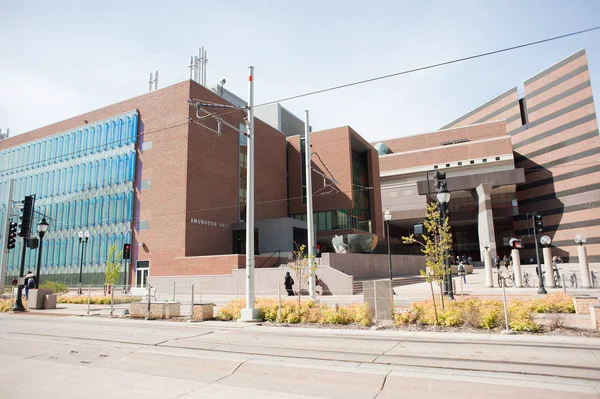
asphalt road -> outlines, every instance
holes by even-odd
[[[218,322],[185,323],[97,318],[45,316],[29,314],[1,314],[0,319],[0,398],[204,398],[539,398],[600,398],[600,339],[517,335],[439,333],[289,328]]]

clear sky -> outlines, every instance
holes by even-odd
[[[600,0],[482,1],[328,1],[324,0],[220,1],[20,1],[0,0],[0,127],[18,134],[145,93],[150,71],[159,70],[159,88],[188,79],[189,57],[203,45],[208,51],[208,86],[226,77],[226,88],[243,98],[247,98],[247,66],[255,65],[256,103],[269,101],[305,92],[541,39],[590,27],[600,24]],[[369,141],[436,130],[447,123],[582,48],[587,50],[594,93],[600,93],[600,30],[590,33],[529,48],[341,90],[285,102],[284,106],[301,117],[304,109],[311,111],[311,124],[316,131],[349,124]]]

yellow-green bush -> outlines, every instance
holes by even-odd
[[[39,288],[44,289],[48,289],[52,290],[54,294],[60,294],[68,292],[68,287],[66,284],[58,282],[52,281],[45,281],[39,285]]]
[[[459,298],[453,301],[446,300],[445,309],[441,311],[441,301],[437,296],[438,325],[445,326],[467,326],[475,328],[492,329],[504,326],[504,314],[502,301],[497,299]],[[540,328],[533,318],[533,313],[573,313],[574,309],[571,297],[561,293],[555,293],[539,299],[512,299],[508,300],[509,326],[512,330],[521,331],[538,332]],[[427,325],[432,325],[436,324],[432,299],[413,303],[408,311],[396,314],[394,320],[396,325],[416,324]]]
[[[86,295],[68,296],[62,295],[57,298],[57,303],[82,304],[88,304],[88,296]],[[114,304],[120,304],[138,302],[142,299],[140,297],[130,296],[114,296]],[[91,296],[90,299],[90,303],[96,305],[102,304],[107,305],[111,303],[111,299],[110,296]]]
[[[279,305],[277,300],[273,299],[256,299],[256,306],[260,311],[261,320],[275,322],[279,321],[291,324],[304,323],[327,324],[350,324],[355,323],[367,326],[371,324],[371,317],[366,305],[358,305],[338,306],[332,307],[325,304],[316,304],[313,300],[304,301],[299,304],[296,300],[284,300],[281,304],[281,317],[278,321],[278,315]],[[229,302],[219,309],[218,318],[221,320],[238,320],[241,314],[241,310],[245,305],[244,299],[237,299]]]
[[[5,312],[9,312],[11,309],[11,299],[0,299],[0,313]],[[23,296],[22,302],[24,307],[27,308],[27,301]]]
[[[537,313],[575,313],[575,308],[573,302],[572,297],[564,293],[552,293],[543,298],[531,300],[529,306],[532,312]]]

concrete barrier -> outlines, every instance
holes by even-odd
[[[47,295],[53,294],[53,291],[49,289],[30,289],[28,296],[29,297],[28,302],[28,308],[33,309],[44,309],[44,305],[45,299]]]
[[[590,296],[574,296],[573,301],[576,313],[577,314],[589,314],[590,309],[590,305],[594,305],[599,303],[598,301],[598,297]]]
[[[591,317],[592,327],[598,330],[600,330],[600,304],[591,304],[593,305],[589,305],[589,309],[588,310],[590,314]]]
[[[210,320],[214,318],[214,308],[215,304],[211,303],[206,304],[193,304],[192,318],[191,316],[192,321],[201,321]]]

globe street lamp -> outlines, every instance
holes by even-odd
[[[40,288],[39,287],[40,275],[41,263],[43,243],[43,238],[45,234],[49,227],[49,225],[44,217],[41,222],[37,226],[38,233],[39,237],[39,241],[38,257],[36,273],[35,282],[36,289]]]
[[[436,194],[437,199],[441,213],[441,224],[444,224],[448,216],[448,207],[451,195],[447,188],[447,183],[443,180],[438,181],[438,186]],[[447,287],[448,299],[453,300],[454,298],[453,293],[452,272],[451,267],[449,264],[449,258],[448,251],[446,248],[444,255],[444,267],[446,271]]]
[[[80,267],[79,279],[78,292],[81,296],[82,292],[82,266],[83,266],[85,251],[84,253],[85,245],[87,244],[90,234],[86,229],[85,234],[83,231],[79,231],[78,235],[81,246]]]
[[[389,262],[389,275],[390,281],[393,281],[392,274],[392,262],[391,255],[390,236],[390,232],[389,227],[392,216],[390,210],[386,209],[384,216],[387,226],[387,233],[386,231],[387,239],[388,258]]]

